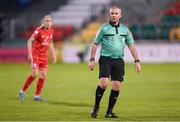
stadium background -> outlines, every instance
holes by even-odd
[[[89,0],[4,0],[0,0],[0,85],[1,89],[0,96],[1,101],[0,110],[0,120],[91,120],[88,116],[94,96],[94,88],[97,80],[98,66],[96,66],[95,72],[89,72],[87,68],[87,61],[89,57],[89,47],[95,36],[98,29],[103,23],[109,21],[107,16],[109,6],[114,4],[119,5],[122,9],[122,17],[121,22],[129,27],[133,34],[143,67],[141,75],[136,75],[132,64],[133,60],[127,48],[125,50],[125,60],[128,62],[126,67],[127,73],[124,93],[122,93],[125,97],[120,99],[118,106],[123,109],[118,109],[119,114],[125,112],[122,116],[123,120],[180,120],[180,99],[179,95],[180,91],[178,87],[180,84],[179,70],[180,64],[180,0]],[[30,71],[27,59],[27,51],[26,46],[27,40],[33,32],[36,27],[40,25],[42,19],[46,14],[50,14],[54,20],[54,27],[55,31],[54,42],[58,59],[58,63],[54,65],[50,64],[49,73],[46,86],[44,90],[44,95],[47,99],[51,99],[48,105],[43,103],[42,105],[33,103],[31,99],[24,104],[20,104],[16,96],[19,89],[27,75]],[[77,111],[73,111],[75,115],[71,117],[66,114],[71,114],[71,107],[76,107]],[[34,111],[35,107],[42,109],[41,107],[47,107],[44,112],[38,110],[38,112]],[[28,93],[33,94],[33,86]],[[130,101],[137,100],[135,103],[128,102],[123,99]],[[105,101],[102,105],[105,112]],[[96,56],[96,61],[98,60],[99,52]],[[139,100],[143,102],[148,104],[140,104]],[[132,108],[126,109],[129,104]],[[25,107],[31,110],[26,112]],[[37,115],[46,115],[38,118]],[[53,110],[51,114],[46,111]],[[62,92],[68,93],[67,95],[60,93]],[[66,100],[70,96],[72,100]],[[132,94],[132,90],[137,91]],[[82,97],[79,93],[84,93]],[[78,96],[80,101],[78,101],[76,95]],[[102,116],[99,120],[104,120]],[[136,80],[137,84],[132,81]],[[66,112],[61,110],[67,109]],[[69,85],[73,85],[69,89]],[[32,108],[28,107],[32,104]],[[134,94],[136,98],[132,97]],[[83,114],[81,117],[79,113]],[[129,97],[126,93],[130,94]],[[152,104],[150,106],[150,100]],[[154,112],[152,109],[154,106]]]

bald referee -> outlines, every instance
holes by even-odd
[[[95,103],[91,112],[91,117],[96,118],[98,113],[100,102],[105,90],[108,86],[108,84],[109,78],[112,82],[112,87],[111,92],[109,98],[109,102],[105,116],[107,118],[117,118],[118,116],[113,113],[113,109],[119,95],[121,84],[121,83],[124,79],[124,73],[125,75],[124,66],[125,64],[123,59],[124,53],[124,49],[125,43],[127,44],[130,51],[134,59],[135,67],[135,68],[138,74],[139,73],[141,69],[141,65],[139,59],[138,54],[135,47],[133,37],[129,29],[124,25],[119,22],[119,21],[121,17],[121,9],[117,6],[111,6],[109,12],[109,23],[104,24],[99,30],[97,35],[93,43],[91,49],[90,53],[91,52],[88,66],[90,70],[93,70],[95,63],[95,58],[96,50],[98,45],[101,44],[100,56],[99,61],[99,77],[100,81],[98,86],[97,87],[95,97]]]

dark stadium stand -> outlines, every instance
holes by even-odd
[[[157,39],[168,39],[170,30],[178,25],[180,21],[180,2],[175,0],[166,0],[162,1],[148,0],[143,0],[145,1],[139,0],[136,1],[132,0],[123,1],[111,0],[113,1],[107,0],[97,1],[91,0],[87,2],[80,0],[69,1],[59,0],[55,0],[52,2],[48,0],[25,0],[24,3],[20,0],[13,0],[15,1],[7,0],[0,0],[1,5],[0,9],[1,11],[1,15],[5,15],[9,18],[8,22],[9,26],[14,22],[14,35],[10,34],[10,28],[6,28],[9,33],[6,34],[11,36],[17,39],[19,38],[27,40],[30,36],[34,30],[40,23],[42,21],[42,17],[47,14],[51,14],[53,16],[55,24],[54,26],[55,32],[55,41],[61,41],[74,34],[74,30],[78,30],[78,33],[92,33],[88,29],[88,24],[90,25],[92,21],[92,16],[96,21],[99,17],[107,19],[106,14],[104,17],[104,11],[101,14],[102,10],[106,10],[107,10],[109,4],[119,4],[123,10],[123,14],[122,23],[128,23],[130,29],[133,33],[135,39],[150,39],[148,40]],[[82,34],[82,37],[90,37],[85,34]],[[90,35],[91,39],[88,41],[91,41],[93,35]],[[93,34],[98,30],[93,30]],[[10,40],[10,36],[8,36]],[[108,4],[105,6],[103,5]]]
[[[178,1],[172,3],[169,5],[165,7],[167,8],[160,10],[163,11],[159,13],[162,13],[159,23],[158,20],[156,23],[142,24],[138,25],[136,24],[132,24],[130,27],[133,33],[135,38],[138,39],[168,39],[169,37],[169,33],[170,29],[174,27],[179,25],[180,23],[180,7],[180,2]]]
[[[119,5],[122,9],[122,16],[121,22],[129,27],[133,34],[136,41],[140,43],[142,42],[149,43],[157,41],[166,42],[172,42],[180,40],[180,0],[127,0],[123,1],[117,0],[52,0],[54,1],[46,0],[0,0],[0,60],[6,61],[7,60],[12,60],[21,61],[25,61],[25,53],[19,55],[20,52],[25,49],[27,44],[27,40],[31,35],[36,28],[41,22],[44,15],[49,14],[53,17],[54,21],[54,28],[55,32],[54,37],[55,47],[61,50],[63,42],[70,44],[87,44],[91,42],[96,35],[97,30],[103,23],[108,21],[108,9],[110,5]],[[17,48],[19,52],[14,54],[13,56],[9,55]],[[58,53],[61,55],[61,52]]]

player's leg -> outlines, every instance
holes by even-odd
[[[28,77],[22,87],[22,88],[19,93],[19,97],[22,102],[25,98],[25,92],[31,84],[38,74],[38,70],[39,69],[35,68],[33,70],[32,68],[32,73],[31,73],[29,77],[28,75]]]
[[[32,73],[30,75],[26,80],[22,88],[22,91],[25,92],[29,86],[36,77],[38,74],[38,69],[32,69]]]
[[[47,74],[47,69],[46,68],[44,69],[40,69],[39,72],[39,78],[37,82],[35,95],[34,100],[41,101],[42,100],[41,97],[41,92],[43,88],[44,84]]]
[[[31,65],[32,71],[30,75],[26,80],[22,88],[22,92],[25,92],[26,90],[35,78],[37,77],[38,73],[39,66],[38,61],[34,59],[33,61],[32,59]]]
[[[121,83],[124,79],[124,61],[122,60],[117,61],[112,62],[113,64],[112,63],[113,67],[111,73],[112,87],[111,92],[109,98],[109,102],[105,117],[110,118],[115,118],[119,117],[112,113],[115,104],[118,98],[120,89]]]
[[[99,76],[100,80],[99,84],[96,89],[95,99],[95,103],[91,112],[91,117],[96,118],[97,116],[98,111],[99,109],[99,105],[102,97],[106,88],[107,88],[109,79],[110,71],[110,67],[107,61],[108,60],[101,57],[99,61]]]

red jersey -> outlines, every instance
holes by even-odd
[[[51,28],[47,30],[48,29],[42,28],[38,28],[34,31],[33,35],[34,39],[35,39],[32,50],[33,59],[40,60],[47,60],[47,51],[49,43],[51,43],[53,36],[53,29]]]

